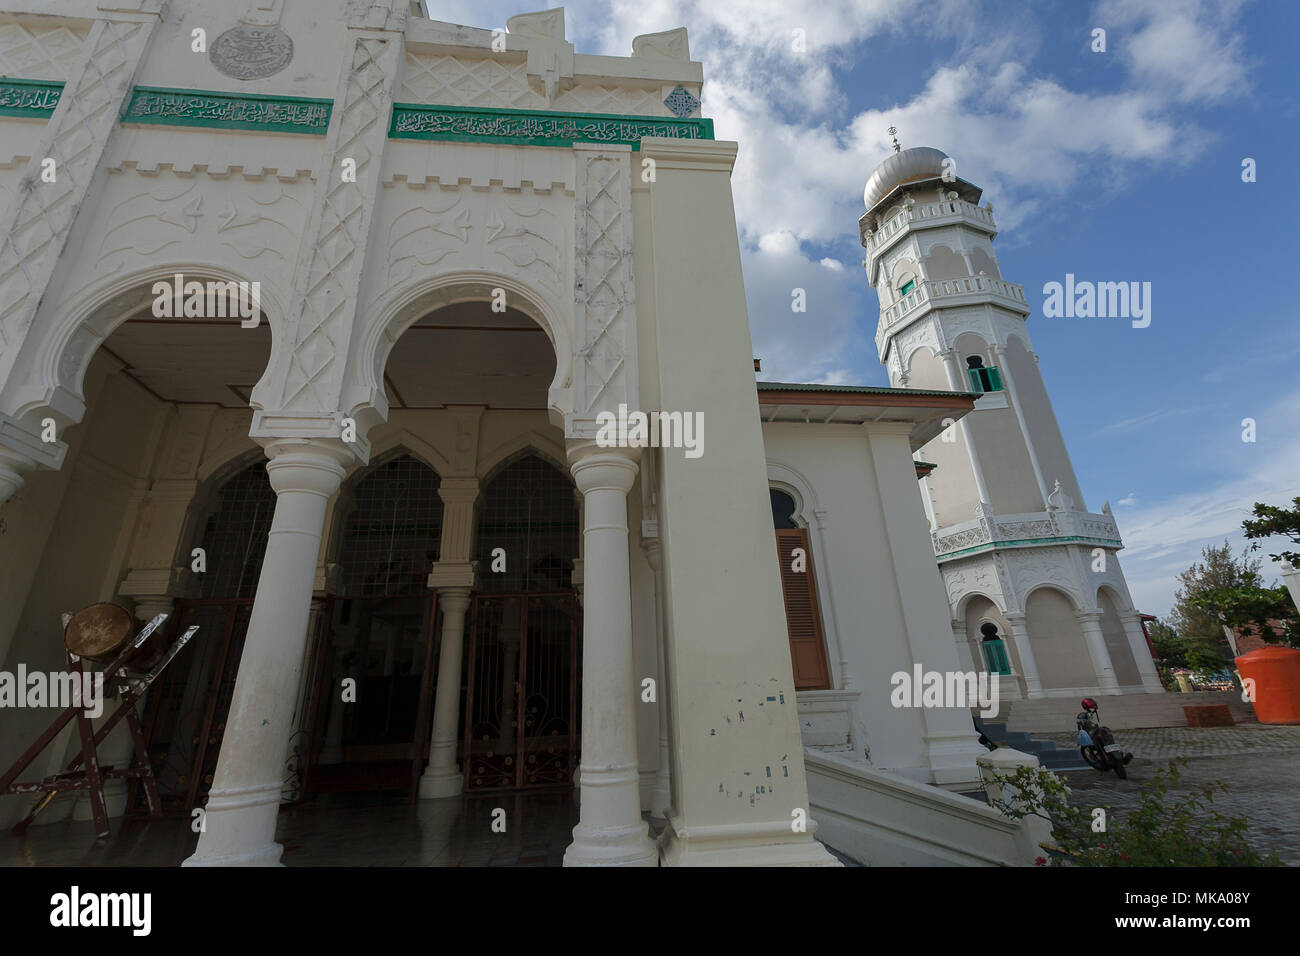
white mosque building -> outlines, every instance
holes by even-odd
[[[1022,864],[1038,853],[1032,833],[965,794],[981,787],[968,706],[894,707],[891,674],[1000,672],[1005,697],[1159,690],[1114,550],[1122,546],[1110,511],[1087,513],[1026,334],[1024,292],[1001,278],[990,244],[997,229],[977,186],[948,177],[937,149],[898,151],[870,176],[862,227],[868,277],[882,299],[877,343],[895,388],[755,382],[730,178],[738,144],[717,140],[699,109],[704,65],[690,59],[685,29],[633,38],[628,57],[582,55],[566,40],[562,8],[512,17],[503,33],[429,20],[405,0],[8,1],[0,30],[0,671],[65,667],[60,615],[102,600],[200,632],[142,704],[150,758],[166,805],[207,815],[189,866],[277,864],[279,808],[339,786],[407,791],[422,801],[575,789],[579,815],[566,865],[814,865],[835,863],[825,846],[872,863]],[[631,410],[698,427],[694,446],[606,442],[602,424]],[[0,707],[0,769],[49,724],[53,710]],[[52,773],[78,753],[68,732],[42,758]],[[41,820],[86,816],[86,795],[60,800]],[[0,826],[22,817],[31,801],[0,795]],[[131,740],[118,728],[104,752],[129,761]],[[133,794],[110,780],[109,811],[120,814]]]

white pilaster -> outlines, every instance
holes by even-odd
[[[1030,699],[1041,698],[1045,696],[1026,627],[1026,618],[1025,614],[1003,613],[1011,633],[1005,636],[1014,641],[1024,680],[1026,697]]]
[[[992,502],[984,478],[970,428],[968,415],[957,422],[957,427],[961,430],[979,496],[980,502]],[[969,392],[969,385],[964,381],[957,363],[957,355],[955,349],[949,348],[940,352],[951,388],[956,391]]]
[[[1016,414],[1020,429],[1025,439],[1026,447],[1042,499],[1044,508],[1048,508],[1047,499],[1050,492],[1044,478],[1038,458],[1032,433],[1027,426],[1014,380],[1005,357],[1005,347],[995,343],[990,346],[1011,405]]]
[[[1160,693],[1164,692],[1145,634],[1142,629],[1139,615],[1135,612],[1120,612],[1120,617],[1145,690],[1150,693]]]
[[[662,570],[662,548],[660,540],[656,537],[642,539],[641,546],[654,573],[656,646],[658,677],[656,706],[658,717],[659,745],[659,760],[650,799],[650,815],[656,819],[664,819],[672,804],[669,731],[668,723],[669,707],[668,697],[669,691],[665,654],[666,624],[664,613]]]
[[[1101,610],[1090,610],[1077,611],[1075,616],[1082,629],[1100,693],[1104,695],[1118,694],[1119,691],[1109,653],[1100,624]]]

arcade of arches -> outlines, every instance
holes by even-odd
[[[565,440],[545,412],[556,361],[546,334],[521,311],[494,312],[482,301],[438,308],[413,324],[393,347],[384,373],[389,419],[371,430],[371,461],[352,468],[328,503],[298,684],[289,752],[282,767],[282,799],[294,801],[337,790],[392,790],[433,798],[470,790],[574,788],[580,745],[582,613],[582,495],[565,465]],[[40,617],[100,600],[134,601],[141,620],[167,610],[172,634],[198,623],[198,636],[157,681],[145,705],[144,726],[165,805],[185,811],[204,804],[216,777],[238,681],[278,500],[265,456],[249,438],[248,396],[270,354],[267,324],[249,332],[232,323],[154,319],[141,309],[112,331],[89,365],[86,420],[68,432],[69,466],[30,477],[21,497],[53,528],[15,639],[50,630],[35,626]],[[654,786],[661,728],[654,719],[638,732],[647,758],[636,785],[647,793]],[[656,672],[656,634],[638,632],[638,667]],[[653,570],[634,544],[640,582],[653,581]],[[119,788],[109,803],[141,802]],[[88,537],[114,545],[90,549],[75,543]],[[666,806],[666,767],[658,799]]]

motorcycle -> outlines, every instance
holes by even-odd
[[[1131,761],[1133,754],[1125,751],[1116,742],[1110,729],[1100,724],[1098,716],[1098,704],[1091,698],[1085,698],[1080,702],[1084,710],[1075,717],[1081,756],[1089,765],[1102,772],[1112,769],[1121,780],[1127,777],[1126,765]]]

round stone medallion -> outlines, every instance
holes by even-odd
[[[261,27],[241,25],[224,32],[212,44],[209,54],[212,63],[222,73],[233,78],[244,80],[266,78],[278,72],[288,65],[293,56],[293,43],[288,34],[276,27]]]

